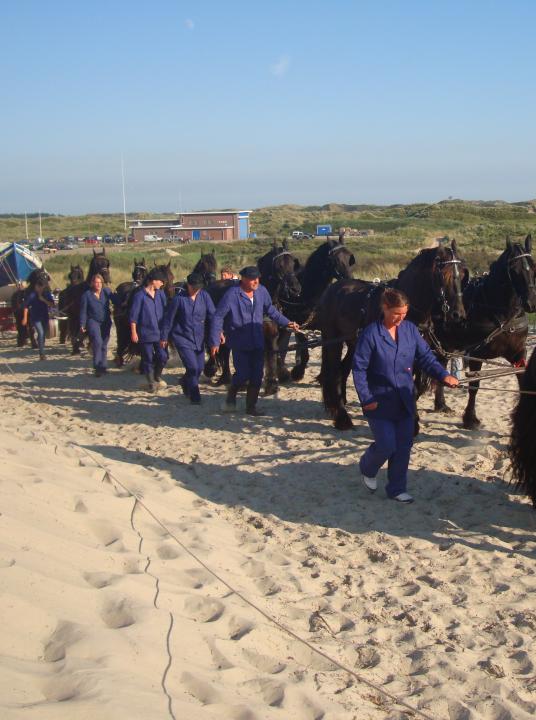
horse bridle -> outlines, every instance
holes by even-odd
[[[516,284],[512,278],[510,267],[519,260],[522,260],[523,269],[527,274],[528,279],[527,284],[528,296],[531,291],[536,292],[536,287],[534,279],[534,274],[532,271],[527,258],[532,258],[531,253],[523,252],[509,259],[506,264],[506,269],[508,278],[513,287],[516,288]]]
[[[328,258],[332,256],[339,251],[343,249],[347,249],[345,245],[339,244],[331,248],[328,253]],[[336,265],[332,261],[332,267],[334,275],[336,279],[346,279],[340,272]]]
[[[436,265],[441,268],[448,265],[452,265],[453,267],[454,284],[455,294],[463,308],[463,293],[461,285],[461,277],[459,267],[462,263],[462,261],[456,258],[453,250],[451,248],[452,259],[448,260],[438,260]],[[445,288],[443,283],[444,279],[443,273],[439,270],[439,274],[441,277],[441,284],[439,292],[439,300],[441,304],[441,309],[443,313],[443,318],[446,323],[447,319],[447,315],[451,308],[446,297]]]

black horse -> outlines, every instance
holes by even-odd
[[[111,283],[110,262],[106,255],[105,248],[101,252],[97,253],[94,249],[85,281],[74,285],[67,286],[64,291],[64,311],[67,316],[68,330],[71,340],[73,355],[79,354],[83,339],[80,334],[80,313],[81,299],[84,292],[89,289],[92,278],[97,274],[102,276],[105,284]]]
[[[257,263],[261,276],[261,281],[268,291],[275,306],[282,311],[284,304],[288,307],[291,303],[300,301],[301,285],[297,276],[300,266],[299,260],[290,253],[287,243],[283,242],[282,247],[275,244],[270,251],[258,259]],[[280,353],[279,340],[279,327],[272,320],[265,320],[264,325],[265,351],[265,370],[264,391],[266,395],[276,394],[278,387],[278,382],[284,382],[290,380],[290,374],[284,365],[284,356]]]
[[[130,329],[128,321],[128,312],[130,305],[130,299],[133,292],[142,285],[148,271],[145,262],[145,257],[139,261],[134,258],[133,262],[132,281],[126,281],[117,286],[116,290],[117,300],[113,308],[113,317],[116,330],[116,337],[117,341],[116,352],[114,360],[117,367],[123,366],[125,361],[125,357],[130,346]],[[124,321],[126,316],[127,322]]]
[[[117,336],[116,365],[121,366],[127,361],[130,361],[134,356],[139,355],[139,348],[137,344],[132,343],[129,318],[129,314],[133,299],[136,293],[143,291],[143,281],[142,284],[132,289],[128,296],[126,306],[116,315],[114,311],[114,319]],[[171,268],[171,261],[166,264],[153,266],[158,270],[162,272],[167,276],[163,288],[168,300],[173,299],[175,292],[174,277]]]
[[[64,314],[66,314],[68,302],[68,290],[71,286],[80,284],[84,282],[84,273],[82,267],[79,265],[70,265],[70,271],[68,275],[69,285],[59,293],[58,300],[58,309]],[[69,335],[69,319],[63,319],[59,321],[59,340],[60,344],[65,344],[66,340]]]
[[[528,331],[528,319],[525,313],[536,311],[535,265],[531,256],[532,238],[528,234],[523,245],[507,240],[505,249],[496,261],[491,264],[489,273],[483,277],[472,279],[464,289],[463,298],[466,311],[466,323],[457,325],[434,322],[434,336],[430,341],[440,359],[446,366],[446,353],[466,354],[474,359],[468,361],[469,371],[481,371],[482,360],[502,357],[515,366],[523,366],[526,356],[526,342]],[[469,399],[462,418],[465,429],[474,429],[481,425],[475,410],[479,381],[469,383]],[[440,411],[449,411],[445,403],[443,386],[437,384],[435,394],[435,410]]]
[[[343,236],[338,240],[329,240],[323,243],[309,256],[304,266],[299,268],[296,274],[301,287],[300,295],[294,299],[282,297],[279,305],[285,316],[301,325],[311,318],[316,306],[324,292],[334,280],[352,279],[352,267],[355,263],[355,256],[344,244]],[[290,373],[291,380],[298,381],[303,379],[310,355],[308,348],[306,335],[300,331],[295,333],[296,343],[296,363]],[[291,333],[285,329],[280,329],[278,343],[279,347],[278,366],[278,374],[281,380],[286,380],[288,373],[285,364],[285,359]]]
[[[351,429],[353,425],[346,409],[346,387],[359,331],[381,316],[381,295],[386,286],[396,287],[408,296],[410,303],[408,318],[424,332],[431,324],[433,315],[443,317],[446,323],[463,321],[465,314],[462,298],[462,285],[469,273],[457,255],[457,247],[454,239],[450,247],[440,247],[422,250],[396,278],[385,284],[377,284],[360,280],[341,280],[330,286],[323,296],[310,326],[322,332],[322,365],[319,379],[322,387],[324,405],[333,418],[335,427],[340,430]],[[343,348],[346,343],[347,349],[346,355],[342,358]]]
[[[512,414],[512,427],[508,449],[509,457],[511,462],[513,479],[520,490],[531,498],[534,507],[536,508],[536,435],[535,431],[536,425],[536,348],[532,353],[525,371],[522,375],[518,376],[520,390],[531,394],[521,394]]]
[[[11,306],[13,310],[17,331],[17,347],[23,347],[29,339],[33,349],[37,348],[37,342],[34,329],[28,316],[28,325],[22,325],[25,302],[30,293],[34,291],[37,283],[44,284],[47,289],[50,290],[48,284],[51,278],[45,269],[41,268],[32,271],[26,281],[28,284],[26,288],[21,287],[21,283],[11,298]]]

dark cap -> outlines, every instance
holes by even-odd
[[[199,273],[193,272],[188,275],[186,280],[187,284],[195,288],[203,287],[204,283],[204,277]]]
[[[164,271],[160,269],[155,267],[156,268],[151,269],[147,276],[147,281],[159,280],[163,282],[167,282],[167,275]]]
[[[259,279],[260,275],[259,269],[255,266],[248,266],[240,270],[240,275],[245,278],[250,280]]]

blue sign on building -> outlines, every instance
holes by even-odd
[[[330,235],[332,232],[332,226],[330,225],[317,225],[317,227],[316,232],[317,236],[320,236],[325,235],[323,236]]]

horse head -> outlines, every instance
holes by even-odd
[[[31,272],[27,279],[27,281],[31,290],[35,290],[36,284],[41,284],[47,287],[49,282],[50,282],[51,278],[47,271],[43,268],[37,269]]]
[[[535,264],[531,254],[532,248],[532,238],[530,234],[525,239],[524,246],[519,243],[514,243],[508,238],[506,242],[506,249],[497,262],[502,262],[505,264],[506,274],[510,281],[522,305],[525,312],[536,312]]]
[[[259,261],[259,268],[263,277],[267,282],[270,291],[273,297],[277,296],[281,300],[292,300],[297,298],[301,293],[301,285],[296,274],[300,267],[299,261],[288,249],[288,245],[283,244],[280,248],[276,246]]]
[[[438,246],[434,266],[434,278],[437,294],[437,298],[443,322],[459,323],[465,321],[466,315],[463,299],[463,291],[469,280],[469,272],[463,261],[459,258],[456,240],[453,239],[450,246]]]
[[[325,243],[326,263],[328,271],[332,278],[338,280],[349,279],[353,276],[350,267],[355,264],[355,257],[351,251],[344,245],[344,238],[340,240],[330,240]]]
[[[205,287],[216,280],[217,266],[217,262],[214,249],[212,249],[211,253],[205,254],[201,254],[200,258],[193,269],[192,272],[200,274],[203,276]]]
[[[104,247],[101,253],[97,253],[94,249],[92,258],[91,260],[86,280],[89,284],[94,275],[99,274],[103,277],[104,282],[107,284],[111,282],[110,266],[110,262],[106,255]]]
[[[171,267],[171,260],[167,264],[155,265],[155,269],[156,269],[162,272],[166,275],[166,279],[162,288],[166,294],[169,300],[175,295],[174,276]]]
[[[132,277],[133,281],[137,285],[141,285],[147,274],[147,268],[145,264],[145,258],[142,258],[140,262],[134,259],[134,265],[132,273]]]
[[[84,273],[82,268],[79,264],[75,265],[71,264],[70,268],[70,272],[68,274],[68,278],[70,285],[77,285],[83,282],[84,278]]]

